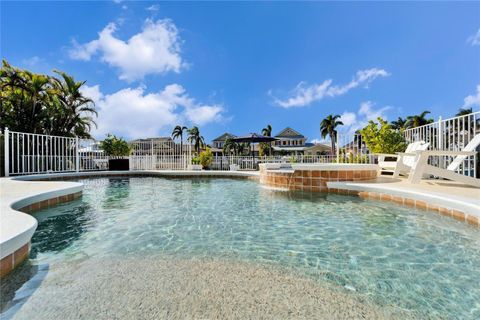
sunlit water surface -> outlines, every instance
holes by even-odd
[[[36,213],[39,225],[32,241],[32,263],[42,265],[77,259],[118,255],[141,255],[170,254],[188,257],[194,256],[224,258],[285,266],[385,307],[397,308],[417,317],[480,318],[480,231],[465,224],[428,212],[376,201],[368,201],[355,197],[336,195],[278,192],[266,189],[253,180],[209,179],[116,178],[84,180],[85,188],[81,199]]]

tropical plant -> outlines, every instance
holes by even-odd
[[[71,132],[77,136],[88,136],[92,128],[92,125],[97,126],[92,116],[97,116],[97,112],[94,107],[94,103],[92,99],[84,96],[80,89],[87,81],[75,81],[74,78],[61,71],[54,70],[54,72],[61,76],[61,80],[54,77],[50,77],[55,95],[53,100],[55,103],[59,103],[60,110],[64,110],[66,112],[62,112],[62,117],[55,116],[51,117],[52,121],[51,133],[55,135],[60,135],[66,132]]]
[[[195,126],[187,130],[188,135],[187,140],[193,145],[196,152],[199,153],[201,148],[205,145],[204,138],[200,134],[199,127]]]
[[[61,77],[57,78],[52,76],[39,74],[13,67],[4,59],[0,71],[0,129],[10,128],[10,130],[43,134],[67,136],[78,136],[84,138],[91,138],[90,133],[92,126],[96,125],[94,119],[97,115],[92,99],[84,96],[81,91],[81,87],[85,84],[85,81],[78,82],[72,77],[63,72],[53,71]]]
[[[103,149],[106,155],[111,156],[126,156],[130,155],[131,151],[131,149],[129,145],[124,139],[120,138],[118,138],[114,135],[108,134],[107,137],[100,144],[101,149]]]
[[[232,154],[236,155],[238,151],[238,143],[229,138],[227,138],[223,146],[223,153],[229,155],[227,154]]]
[[[208,169],[211,165],[213,162],[213,154],[210,148],[207,147],[207,148],[200,153],[199,158],[199,162],[202,166],[204,169]]]
[[[455,118],[456,117],[467,115],[473,113],[473,109],[471,108],[460,108],[458,112],[455,114]]]
[[[260,144],[259,142],[259,156],[262,157],[268,154],[272,155],[271,154],[271,147],[270,143],[265,142],[261,142]]]
[[[270,137],[272,132],[272,128],[270,124],[269,124],[264,128],[262,130],[262,135]]]
[[[336,128],[340,125],[343,125],[343,121],[337,120],[341,118],[340,115],[329,115],[321,121],[320,126],[320,132],[323,139],[325,139],[327,135],[329,136],[331,140],[331,144],[332,154],[336,154],[335,147],[337,132]]]
[[[250,143],[246,142],[242,142],[244,143],[238,143],[237,151],[239,156],[248,155],[250,153],[251,149]]]
[[[402,130],[406,128],[407,123],[407,119],[401,118],[403,117],[398,117],[397,120],[392,121],[391,124],[392,129],[398,130]]]
[[[361,130],[362,141],[366,144],[367,148],[373,153],[384,153],[393,154],[396,152],[403,152],[406,147],[406,142],[404,137],[402,133],[392,128],[389,123],[380,117],[378,117],[378,123],[370,120],[367,126]]]
[[[200,163],[200,158],[198,157],[192,157],[192,160],[191,161],[193,165],[199,165]]]
[[[183,133],[188,130],[187,127],[183,126],[177,125],[173,130],[171,135],[173,140],[174,139],[180,138],[181,150],[182,154],[183,152]]]
[[[413,128],[421,126],[432,123],[435,121],[431,118],[427,119],[426,116],[432,112],[428,111],[424,111],[418,115],[409,116],[405,119],[407,120],[406,125],[407,128]]]
[[[271,137],[272,131],[272,127],[269,123],[265,128],[262,129],[262,135],[266,136]],[[258,149],[264,151],[266,150],[262,150],[262,146],[264,149],[265,144],[267,144],[269,147],[269,154],[271,157],[272,153],[272,146],[271,142],[267,143],[262,143],[260,145],[260,149]],[[266,154],[266,152],[263,153]]]

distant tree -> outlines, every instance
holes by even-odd
[[[127,142],[123,139],[122,138],[118,138],[114,135],[108,134],[106,138],[100,143],[100,147],[104,150],[105,154],[109,156],[126,156],[130,155],[131,151],[131,149]]]
[[[329,115],[321,121],[320,126],[320,131],[321,135],[324,139],[328,136],[330,137],[331,141],[332,155],[336,154],[335,146],[337,134],[337,130],[336,129],[339,125],[343,125],[343,121],[337,120],[341,118],[340,115]]]
[[[181,151],[183,154],[183,135],[184,131],[186,131],[189,129],[185,126],[176,125],[174,128],[171,135],[174,140],[180,137]]]
[[[421,126],[435,122],[432,118],[428,119],[425,117],[432,112],[429,111],[424,111],[418,115],[408,116],[407,119],[406,127],[409,128],[413,128]]]
[[[362,141],[366,144],[367,148],[373,153],[384,153],[393,154],[396,152],[401,152],[405,151],[406,145],[405,139],[402,133],[398,131],[393,129],[388,122],[383,119],[379,117],[377,123],[371,120],[369,122],[367,126],[361,130]]]
[[[238,150],[238,155],[242,156],[244,155],[248,155],[251,149],[250,143],[246,142],[242,142],[244,143],[238,143],[237,152]]]
[[[200,151],[200,147],[201,149],[205,144],[204,138],[200,134],[199,128],[196,126],[193,127],[187,130],[188,136],[187,140],[192,144],[194,145],[194,148],[197,153],[201,152]]]
[[[458,112],[454,115],[457,117],[467,115],[473,113],[473,109],[471,108],[460,108]]]
[[[259,156],[262,157],[267,155],[268,154],[272,155],[271,154],[271,148],[270,143],[265,142],[261,142],[260,144],[259,142]]]
[[[232,154],[237,155],[238,149],[238,145],[236,142],[229,138],[227,138],[223,146],[223,153],[228,155]]]
[[[392,121],[391,124],[392,129],[398,130],[402,130],[406,128],[407,123],[407,119],[401,118],[403,117],[398,117],[397,120]]]
[[[269,123],[265,128],[262,129],[262,135],[266,136],[271,137],[272,131],[272,127]],[[271,157],[272,153],[272,146],[271,142],[267,144],[269,147],[269,154]],[[260,148],[261,150],[263,145],[263,149],[264,149],[265,144],[260,144]]]

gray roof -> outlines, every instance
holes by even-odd
[[[228,138],[232,138],[236,137],[236,136],[227,132],[225,132],[225,133],[218,137],[212,140],[213,141],[224,141],[228,139]]]

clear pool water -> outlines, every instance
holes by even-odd
[[[463,223],[431,213],[384,202],[365,200],[350,196],[270,191],[251,180],[209,179],[118,178],[82,180],[85,185],[83,197],[73,202],[43,210],[35,215],[40,223],[32,241],[32,263],[42,265],[71,260],[118,255],[129,256],[165,254],[184,256],[213,257],[284,266],[373,302],[378,305],[405,311],[414,317],[453,318],[480,318],[480,231]]]

